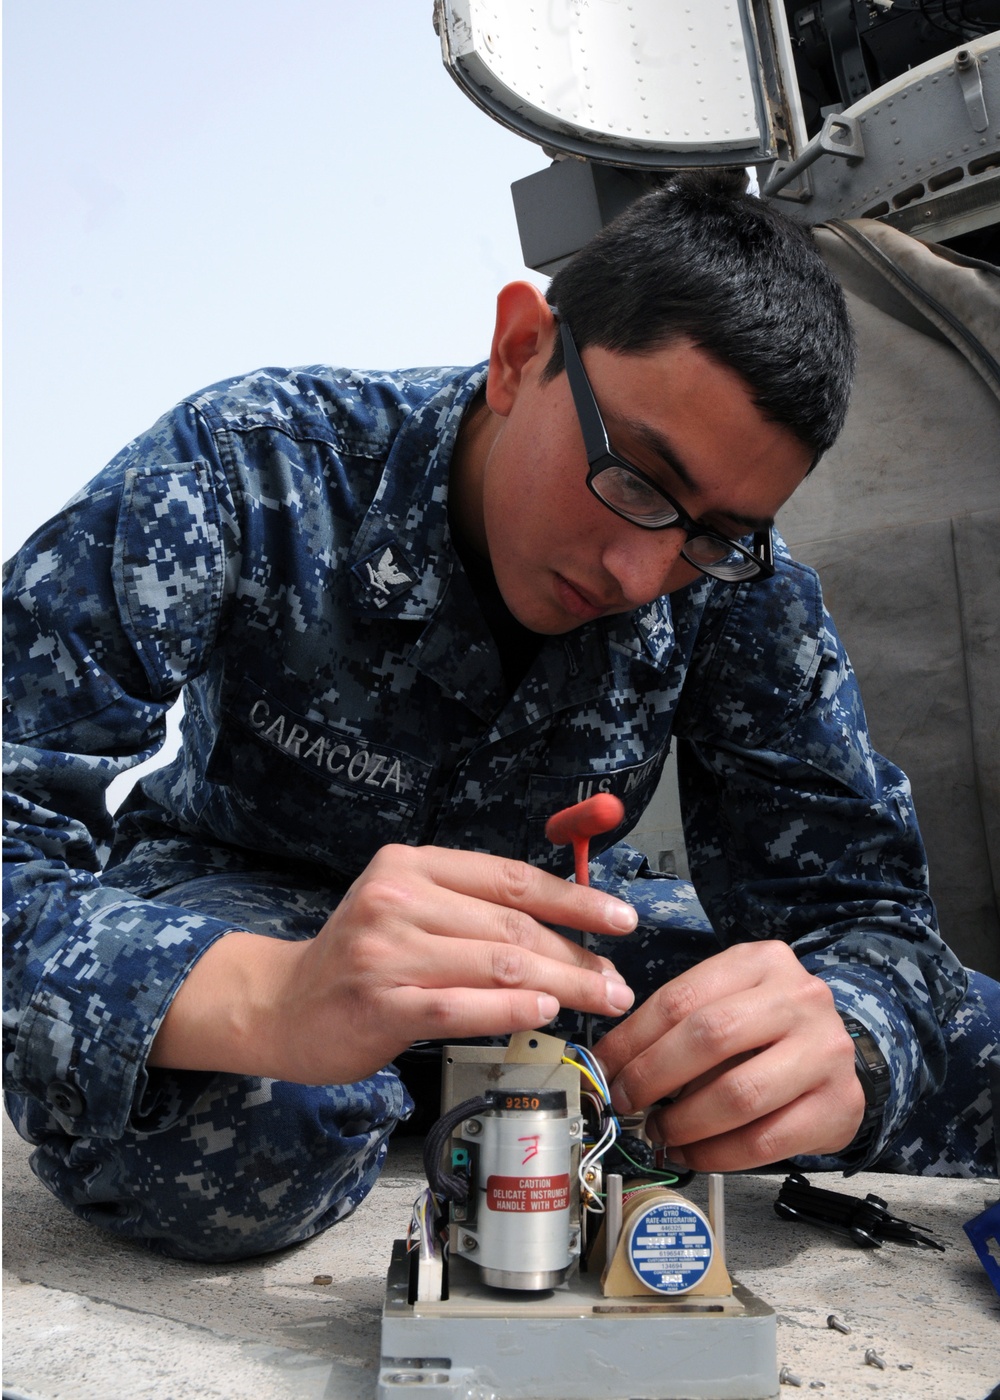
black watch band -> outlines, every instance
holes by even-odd
[[[863,1089],[865,1100],[865,1111],[859,1128],[852,1142],[841,1155],[850,1165],[845,1168],[845,1175],[853,1175],[863,1166],[881,1130],[884,1108],[888,1098],[891,1079],[890,1067],[871,1032],[862,1023],[851,1017],[842,1015],[842,1021],[854,1044],[856,1073]]]
[[[854,1044],[856,1073],[863,1089],[866,1107],[863,1120],[855,1141],[866,1139],[880,1123],[883,1109],[888,1098],[891,1079],[890,1068],[874,1037],[868,1029],[853,1017],[842,1016],[843,1023]]]

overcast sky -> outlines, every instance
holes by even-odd
[[[488,352],[495,293],[503,283],[524,274],[508,185],[548,163],[540,149],[498,126],[463,95],[443,68],[428,0],[5,0],[4,17],[5,398],[4,557],[120,448],[185,393],[256,366],[324,362],[373,367],[475,362]]]

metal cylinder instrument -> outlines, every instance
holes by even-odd
[[[571,1166],[572,1147],[579,1139],[580,1123],[568,1115],[566,1093],[560,1090],[540,1091],[514,1089],[489,1093],[490,1107],[464,1123],[458,1134],[473,1147],[475,1207],[468,1224],[461,1230],[456,1251],[478,1266],[483,1283],[495,1288],[538,1290],[553,1288],[564,1281],[579,1252],[579,1228],[572,1217]]]

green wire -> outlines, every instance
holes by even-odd
[[[674,1173],[662,1171],[655,1168],[650,1168],[638,1162],[625,1151],[621,1144],[622,1140],[620,1136],[613,1145],[627,1161],[644,1174],[661,1179],[671,1184],[676,1184],[679,1180],[679,1176]]]

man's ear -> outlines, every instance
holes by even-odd
[[[555,324],[553,314],[542,292],[530,282],[518,281],[506,285],[498,295],[495,327],[491,349],[486,390],[487,403],[492,411],[504,417],[509,414],[520,386],[525,369],[536,356],[543,355],[547,359],[552,347]]]

